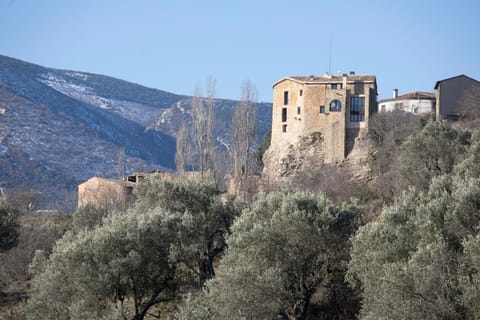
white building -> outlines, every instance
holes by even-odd
[[[393,89],[393,98],[378,101],[378,112],[392,111],[396,109],[417,114],[435,113],[435,108],[436,98],[435,93],[423,92],[416,91],[408,93],[398,96],[398,89]]]

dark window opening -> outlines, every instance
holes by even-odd
[[[341,101],[339,100],[332,100],[329,105],[329,108],[330,112],[340,112],[341,110]]]
[[[320,113],[325,113],[325,106],[320,106]]]
[[[301,113],[301,107],[297,107],[297,114],[300,115]]]
[[[285,124],[286,125],[282,125],[282,132],[287,132],[287,125]]]
[[[299,96],[303,96],[303,90],[300,90],[299,92]]]
[[[289,102],[289,98],[288,91],[284,91],[284,105],[288,105]]]
[[[365,97],[361,97],[355,96],[351,98],[350,115],[350,121],[353,122],[362,122],[364,121],[365,113]]]
[[[342,84],[340,83],[334,83],[336,84],[331,84],[331,89],[342,89]]]
[[[286,108],[282,108],[282,122],[286,122],[287,120],[287,110]]]

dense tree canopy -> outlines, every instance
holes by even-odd
[[[147,208],[155,208],[175,213],[176,223],[176,230],[175,241],[171,244],[170,257],[172,263],[176,263],[187,272],[191,274],[198,284],[202,286],[204,282],[214,276],[214,260],[225,249],[225,237],[235,217],[239,215],[239,211],[234,203],[230,201],[221,202],[220,193],[213,179],[206,179],[201,182],[173,182],[160,179],[148,179],[135,190],[138,198],[137,209],[141,211]]]
[[[364,298],[362,319],[478,319],[479,314],[478,301],[480,289],[479,265],[480,196],[480,179],[478,173],[479,162],[472,161],[479,157],[479,146],[477,140],[469,150],[464,161],[456,167],[454,176],[444,175],[434,178],[427,190],[423,192],[412,186],[390,206],[385,207],[377,221],[361,228],[353,241],[352,259],[349,265],[349,276],[352,283],[362,286]]]
[[[345,264],[348,259],[348,239],[355,229],[354,220],[358,209],[352,208],[335,207],[325,196],[317,196],[301,193],[290,194],[285,192],[259,196],[250,209],[246,209],[233,225],[232,233],[227,242],[229,249],[220,264],[216,277],[207,283],[206,293],[198,296],[191,296],[180,315],[180,319],[279,319],[305,319],[307,314],[311,309],[313,297],[319,293],[319,289],[324,287],[328,289],[323,298],[327,300],[335,286],[331,285],[345,269]]]
[[[410,186],[414,186],[421,190],[427,190],[432,178],[444,174],[448,174],[452,172],[455,165],[462,160],[465,152],[470,143],[471,133],[467,131],[458,130],[445,123],[431,122],[425,126],[421,132],[409,136],[401,145],[396,167],[397,173],[398,185],[397,189],[401,190],[405,190]]]
[[[131,211],[125,214],[112,214],[102,226],[91,231],[85,230],[75,235],[69,233],[57,243],[52,253],[48,258],[40,254],[36,256],[33,265],[34,278],[32,282],[32,288],[27,306],[27,313],[30,319],[81,319],[111,317],[110,311],[116,308],[123,310],[125,301],[129,299],[133,301],[134,311],[125,311],[129,319],[142,319],[150,307],[171,296],[176,288],[172,282],[176,268],[169,263],[168,258],[172,234],[170,230],[172,221],[168,213],[150,212],[142,213]]]
[[[68,233],[56,245],[50,257],[38,252],[32,265],[33,278],[32,287],[26,309],[29,319],[116,319],[143,319],[152,306],[174,299],[179,292],[193,285],[197,287],[214,275],[213,260],[225,248],[224,237],[238,210],[229,202],[221,203],[214,182],[170,182],[159,179],[152,179],[139,186],[137,193],[139,199],[136,206],[125,213],[113,211],[98,225],[98,212],[91,207],[80,212],[76,233]]]
[[[17,244],[19,233],[19,224],[18,222],[19,212],[13,209],[7,207],[0,204],[0,252],[11,249]]]

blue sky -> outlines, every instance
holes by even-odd
[[[331,73],[355,71],[364,74],[376,74],[380,99],[390,98],[393,88],[398,88],[400,94],[410,91],[433,91],[435,81],[460,74],[480,79],[480,0],[398,0],[289,1],[285,0],[218,1],[106,0],[0,0],[0,54],[50,67],[104,74],[148,86],[181,94],[192,94],[196,85],[203,84],[210,74],[217,79],[217,97],[239,99],[242,80],[249,79],[257,86],[259,101],[272,101],[272,84],[286,75],[319,75],[329,70],[330,38],[332,44]]]

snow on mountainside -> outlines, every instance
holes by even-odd
[[[43,67],[0,55],[0,188],[34,189],[38,191],[45,207],[52,207],[52,201],[70,194],[73,199],[78,183],[92,176],[117,177],[122,173],[127,174],[137,171],[157,169],[174,170],[175,134],[182,122],[191,123],[191,98],[142,86],[106,76],[83,72],[52,69]],[[215,137],[219,148],[228,148],[231,118],[237,101],[217,99],[215,103]],[[260,137],[270,128],[271,104],[260,104],[257,118]],[[123,164],[118,163],[121,158],[125,160]],[[125,157],[121,156],[124,149]]]
[[[123,100],[111,99],[98,96],[92,88],[80,84],[76,84],[66,80],[64,78],[48,73],[40,77],[39,81],[56,90],[70,97],[108,111],[126,119],[130,120],[139,124],[144,125],[153,118],[155,118],[159,115],[160,111],[157,107],[149,106],[142,104]],[[88,80],[88,76],[77,72],[75,73],[66,73],[73,77],[79,78],[85,81]]]

